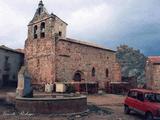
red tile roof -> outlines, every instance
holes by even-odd
[[[149,61],[152,63],[160,63],[160,56],[149,56],[148,58],[148,62]]]

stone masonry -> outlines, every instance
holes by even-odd
[[[53,84],[56,82],[71,82],[69,81],[81,82],[85,81],[86,82],[93,81],[99,83],[100,88],[104,88],[105,82],[117,81],[121,81],[120,67],[116,60],[115,51],[97,46],[89,43],[83,42],[68,38],[66,38],[66,31],[67,23],[66,23],[58,17],[52,13],[53,14],[48,14],[48,13],[43,4],[41,0],[38,7],[38,8],[32,20],[28,26],[28,37],[25,43],[25,58],[29,73],[32,78],[32,84],[35,85]]]
[[[18,52],[18,51],[7,47],[3,45],[1,46],[0,47],[0,87],[12,86],[16,86],[18,77],[17,78],[18,72],[23,64],[24,62],[24,53],[20,52]]]
[[[160,90],[160,56],[152,56],[148,57],[148,59],[146,63],[146,76],[147,84],[147,88],[155,90]]]

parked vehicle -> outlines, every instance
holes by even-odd
[[[128,94],[124,102],[124,112],[127,114],[131,113],[129,112],[131,111],[135,111],[145,116],[145,120],[160,120],[160,92],[156,91],[141,89],[131,89],[128,93]]]

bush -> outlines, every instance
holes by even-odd
[[[66,93],[75,93],[76,89],[75,89],[74,85],[70,84],[67,84],[66,87]]]

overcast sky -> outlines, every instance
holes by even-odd
[[[160,0],[43,0],[44,4],[50,14],[52,12],[68,23],[67,33],[67,37],[73,38],[77,39],[96,43],[105,47],[114,49],[121,44],[126,44],[136,49],[140,49],[143,54],[148,55],[160,55]],[[9,47],[16,48],[24,48],[24,42],[27,37],[27,26],[29,22],[32,18],[38,6],[39,0],[0,0],[0,45],[3,44]]]

